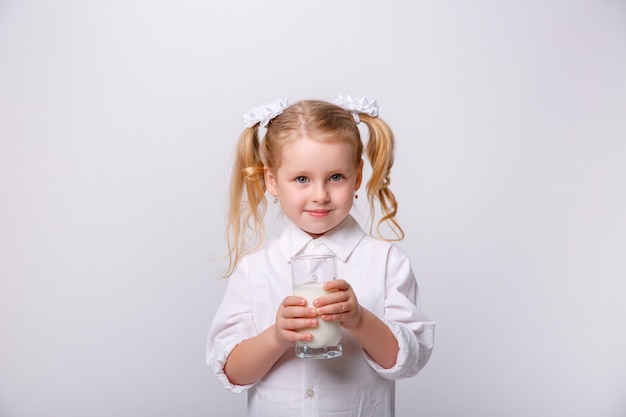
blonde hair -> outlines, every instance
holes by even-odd
[[[373,170],[366,186],[367,197],[370,209],[370,234],[372,232],[376,214],[376,201],[378,201],[382,216],[376,224],[376,235],[385,240],[400,240],[404,238],[404,232],[395,218],[398,205],[395,197],[390,188],[390,173],[394,160],[394,137],[390,128],[382,119],[359,113],[360,120],[367,125],[369,132],[369,139],[365,149],[357,126],[351,113],[341,107],[324,101],[314,100],[304,100],[293,104],[268,123],[265,137],[259,141],[259,124],[246,129],[240,137],[236,148],[231,180],[226,237],[228,243],[229,265],[225,273],[226,278],[232,274],[241,258],[259,248],[265,237],[264,217],[267,209],[266,188],[264,177],[264,168],[274,170],[281,166],[281,151],[284,144],[291,140],[306,137],[321,141],[342,140],[354,145],[354,165],[359,166],[364,152]],[[387,223],[395,237],[387,238],[381,233],[380,226]]]

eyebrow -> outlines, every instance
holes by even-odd
[[[288,171],[284,171],[285,175],[290,176],[310,176],[311,172],[307,170],[301,169],[295,169]],[[352,168],[349,166],[344,166],[334,169],[333,169],[327,172],[326,175],[332,175],[337,173],[341,173],[343,174],[351,171]]]

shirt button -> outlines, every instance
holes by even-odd
[[[306,393],[309,398],[311,398],[315,395],[315,391],[311,388],[307,389]]]

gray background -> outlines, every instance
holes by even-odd
[[[437,322],[436,348],[430,363],[418,377],[398,382],[398,416],[541,416],[622,417],[626,415],[626,335],[624,298],[626,291],[626,4],[622,1],[375,1],[263,2],[155,1],[3,0],[0,11],[0,417],[169,416],[243,415],[246,396],[230,394],[220,387],[203,362],[206,332],[227,283],[218,275],[225,266],[223,232],[227,182],[232,147],[242,128],[240,115],[250,107],[279,98],[333,98],[339,91],[378,98],[383,116],[398,135],[398,151],[391,184],[400,202],[399,218],[408,236],[400,245],[410,255],[421,286],[424,310]]]

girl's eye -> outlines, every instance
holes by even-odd
[[[339,181],[343,179],[344,178],[342,174],[335,174],[330,177],[331,182],[332,181]]]
[[[308,182],[308,178],[303,176],[298,176],[300,177],[296,177],[295,180],[298,183],[306,183]]]

